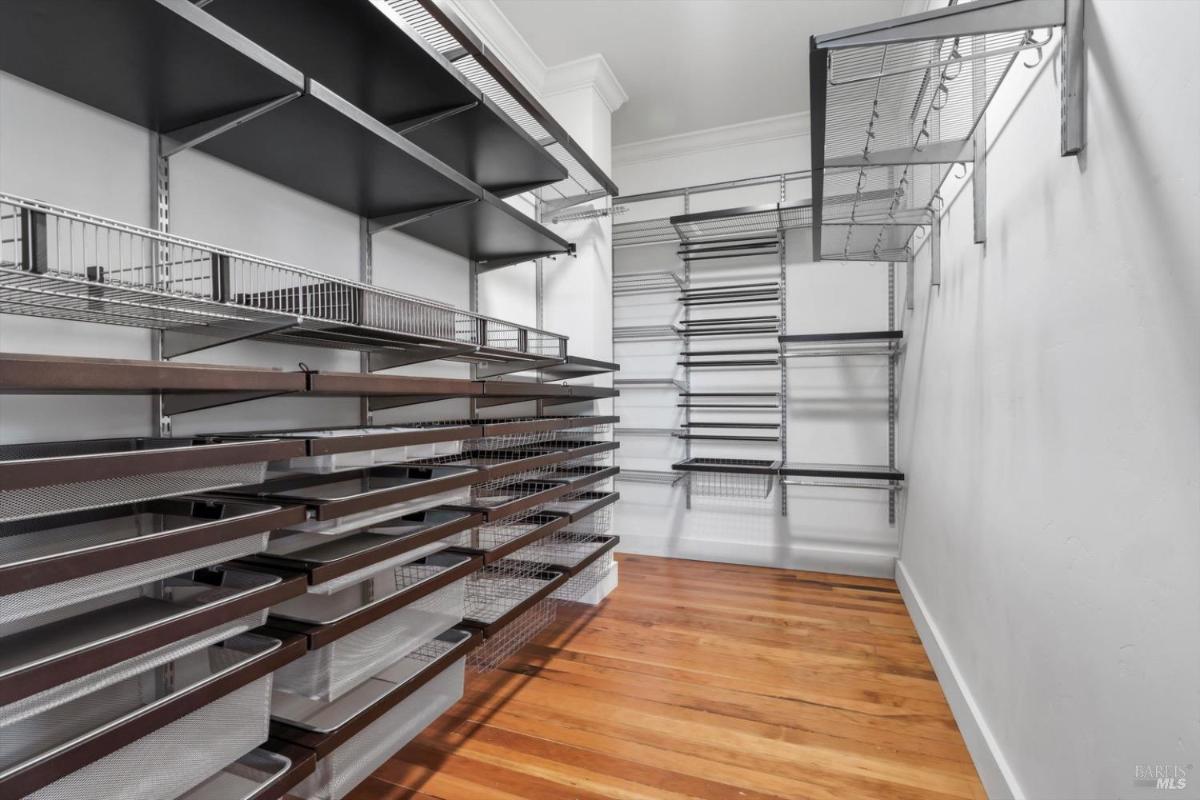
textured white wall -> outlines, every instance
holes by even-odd
[[[1200,797],[1200,403],[1200,244],[1200,159],[1195,142],[1200,123],[1200,3],[1103,0],[1087,3],[1088,145],[1082,159],[1058,156],[1059,92],[1052,60],[1038,73],[1016,68],[988,114],[988,243],[971,244],[971,186],[948,185],[940,290],[929,288],[929,251],[919,253],[902,393],[901,461],[910,476],[900,566],[941,637],[936,644],[958,669],[951,696],[962,695],[956,711],[993,797],[1064,798]],[[1178,764],[1191,770],[1185,791],[1135,788],[1135,764]]]

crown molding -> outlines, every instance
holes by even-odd
[[[537,97],[542,98],[548,67],[492,0],[445,0],[469,25],[488,48],[498,55],[508,69]]]
[[[544,96],[551,96],[568,92],[583,88],[591,88],[600,96],[610,112],[614,112],[628,100],[628,96],[603,55],[594,54],[549,68],[546,72],[543,87]]]
[[[747,145],[758,144],[781,139],[808,136],[810,131],[810,119],[808,111],[778,116],[658,138],[623,144],[613,148],[613,166],[626,165],[672,158]]]

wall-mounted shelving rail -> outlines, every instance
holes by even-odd
[[[528,90],[512,74],[450,5],[440,0],[386,0],[387,4],[432,48],[443,56],[470,82],[519,125],[566,169],[566,177],[538,190],[545,211],[554,212],[577,204],[619,194],[617,186]]]
[[[0,194],[0,312],[156,329],[163,332],[163,356],[171,357],[248,337],[368,352],[373,370],[440,358],[499,364],[542,365],[561,364],[567,357],[567,337],[466,312],[448,305],[244,253],[23,198]]]
[[[936,195],[952,163],[975,164],[976,242],[985,237],[984,179],[986,140],[983,116],[1000,83],[1019,58],[1029,52],[1038,62],[1054,28],[1063,28],[1061,150],[1063,156],[1080,153],[1084,145],[1084,93],[1083,0],[980,0],[815,37],[810,40],[813,254],[813,259],[904,261],[914,229],[937,217]]]

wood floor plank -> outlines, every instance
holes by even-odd
[[[470,678],[463,699],[352,793],[348,800],[843,800],[981,800],[986,796],[895,584],[888,580],[637,556],[619,556],[621,585],[600,607],[564,606],[555,622],[497,670]]]

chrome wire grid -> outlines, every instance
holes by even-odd
[[[486,624],[494,623],[547,585],[550,579],[544,565],[507,558],[503,558],[472,574],[467,581],[464,618]]]
[[[692,493],[698,496],[761,500],[769,497],[775,485],[775,474],[739,471],[726,472],[702,470],[688,470]],[[709,464],[718,465],[725,461],[732,468],[745,463],[740,459],[711,459],[705,459]]]
[[[676,229],[671,223],[669,218],[664,217],[627,222],[614,223],[612,227],[612,246],[616,248],[675,242],[679,240],[679,235]]]
[[[561,486],[560,482],[537,480],[547,472],[545,467],[475,485],[472,489],[472,501],[486,506],[499,505]]]
[[[450,61],[454,68],[499,109],[540,145],[568,171],[568,176],[563,180],[537,190],[543,200],[553,197],[563,198],[590,195],[600,196],[607,193],[605,189],[577,159],[571,155],[519,101],[495,79],[491,72],[472,55],[463,51],[463,43],[428,12],[419,0],[387,0],[387,5],[432,48]]]
[[[516,561],[526,561],[534,563],[565,567],[574,567],[607,543],[590,536],[560,531],[521,548],[508,557]]]
[[[691,243],[712,239],[759,234],[766,236],[781,234],[789,229],[812,227],[812,209],[810,203],[792,205],[776,204],[747,210],[735,209],[726,215],[692,215],[671,219],[681,241]]]
[[[431,663],[440,658],[457,645],[455,642],[451,642],[436,638],[410,652],[405,658],[426,663]]]
[[[555,621],[557,610],[557,602],[548,598],[537,603],[500,631],[487,639],[470,653],[467,664],[468,668],[478,673],[486,672],[497,668],[533,639],[543,630]]]
[[[1051,35],[1025,30],[828,50],[824,142],[823,225],[838,219],[842,224],[822,234],[822,256],[847,260],[903,260],[906,245],[919,221],[913,217],[928,210],[952,162],[969,160],[968,146],[974,129],[1004,76],[1023,52],[1043,48]]]
[[[565,429],[559,433],[567,439],[573,441],[581,441],[594,442],[611,441],[614,429],[612,423],[600,423]]]
[[[575,467],[591,466],[598,467],[608,467],[613,465],[614,461],[614,450],[608,450],[602,452],[590,454],[562,462],[558,468],[563,469],[567,469]]]
[[[613,276],[613,295],[644,294],[666,292],[674,292],[682,290],[684,286],[682,278],[678,273],[669,271],[656,271],[621,274]]]
[[[563,532],[597,535],[607,534],[612,528],[613,506],[608,505],[581,519],[571,523],[563,529]]]
[[[615,565],[614,555],[610,552],[605,554],[574,576],[550,596],[552,600],[562,602],[580,602],[591,593],[606,579]]]
[[[643,325],[639,326],[626,326],[614,327],[612,334],[614,341],[635,340],[677,339],[681,336],[679,329],[672,325]]]
[[[450,545],[484,551],[491,551],[499,548],[520,537],[530,533],[545,523],[534,519],[540,513],[536,510],[529,510],[481,525],[471,530],[465,531],[447,540]]]
[[[303,326],[315,330],[351,325],[365,329],[363,339],[402,342],[409,336],[455,345],[496,349],[536,356],[566,357],[566,337],[488,318],[426,299],[347,280],[276,261],[7,194],[0,194],[0,312],[167,330],[195,326],[238,332],[264,333],[275,338],[288,338],[292,330]],[[305,342],[345,347],[350,343],[340,334],[327,340],[305,337]]]

